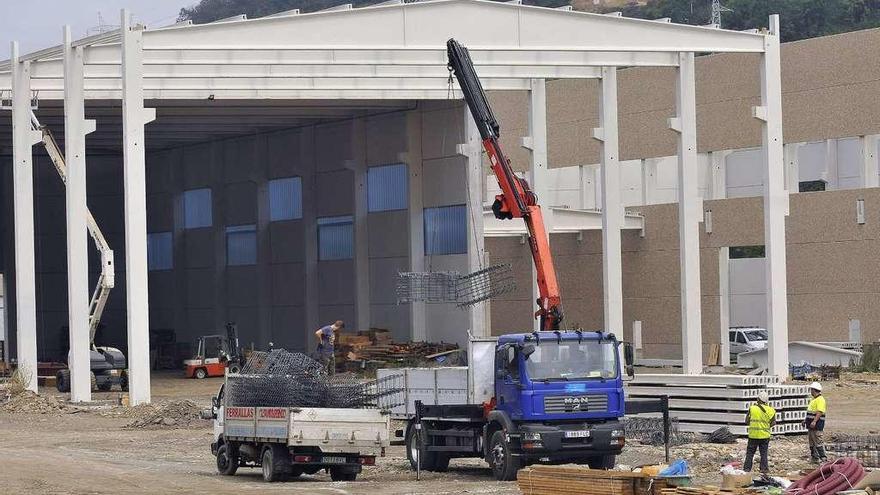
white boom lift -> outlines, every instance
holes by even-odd
[[[111,290],[115,285],[114,254],[94,218],[91,211],[87,209],[87,223],[88,231],[101,258],[101,270],[96,287],[91,298],[89,309],[90,350],[96,350],[94,341],[96,332]],[[41,124],[32,110],[31,115],[31,124],[34,130],[41,132],[43,144],[62,181],[66,186],[67,178],[67,168],[61,151],[54,137],[48,127]]]

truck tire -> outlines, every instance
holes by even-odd
[[[69,370],[59,370],[56,375],[56,387],[59,392],[66,393],[70,392],[70,374]]]
[[[120,374],[120,379],[119,383],[120,385],[120,389],[123,391],[128,391],[128,377],[126,372],[122,371]]]
[[[112,379],[108,379],[106,380],[98,383],[97,386],[98,390],[102,392],[106,392],[111,390],[113,385],[113,383]]]
[[[194,377],[197,379],[203,379],[207,377],[208,375],[206,369],[202,368],[197,368],[194,373]]]
[[[225,443],[218,448],[216,458],[216,464],[218,472],[222,475],[231,476],[235,474],[239,466],[239,456],[237,446],[233,444]]]
[[[597,456],[587,459],[587,463],[591,469],[613,469],[616,463],[616,455],[605,455],[603,456]]]
[[[261,461],[263,479],[268,482],[283,481],[287,479],[288,475],[291,471],[291,467],[289,453],[285,446],[278,444],[271,444],[264,448]]]
[[[407,429],[405,441],[407,449],[407,457],[413,471],[419,470],[418,461],[421,456],[421,464],[420,469],[427,471],[433,471],[437,460],[437,454],[434,452],[423,452],[419,447],[417,431],[414,424],[410,424]]]
[[[513,456],[509,445],[505,440],[505,433],[502,431],[495,431],[490,440],[490,465],[492,469],[494,477],[499,481],[511,481],[516,479],[516,475],[521,465],[521,460],[517,457]]]
[[[340,467],[331,467],[330,470],[331,481],[355,481],[358,473],[350,468]]]

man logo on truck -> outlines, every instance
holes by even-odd
[[[562,401],[565,405],[567,411],[571,412],[582,411],[588,411],[589,397],[567,397]]]

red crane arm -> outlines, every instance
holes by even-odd
[[[496,196],[492,209],[495,216],[500,219],[522,218],[527,226],[529,244],[536,272],[539,295],[535,317],[541,319],[541,328],[545,330],[557,330],[563,318],[560,292],[542,213],[536,197],[526,181],[515,175],[499,144],[500,128],[491,110],[466,48],[457,43],[453,38],[446,42],[450,69],[455,74],[469,108],[480,132],[483,145],[502,193]]]

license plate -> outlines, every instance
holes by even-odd
[[[346,462],[346,458],[344,457],[332,456],[325,456],[322,458],[322,462],[326,464],[345,464]]]
[[[564,435],[567,438],[585,438],[590,437],[590,431],[586,430],[579,430],[575,431],[566,431]]]

